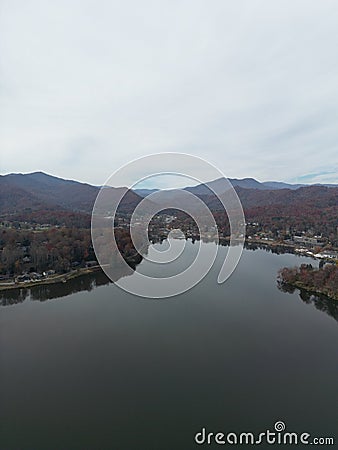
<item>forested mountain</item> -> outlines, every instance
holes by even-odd
[[[237,179],[229,178],[228,180],[234,188],[237,188],[249,190],[259,190],[263,191],[276,190],[297,190],[303,187],[310,187],[314,186],[319,187],[338,187],[338,185],[330,184],[316,184],[312,185],[298,184],[291,184],[287,183],[270,181],[266,182],[260,182],[252,178]],[[184,188],[187,190],[197,195],[206,195],[211,194],[210,188],[218,191],[216,192],[222,192],[228,189],[228,183],[224,178],[220,178],[215,180],[202,184],[195,186]]]
[[[63,224],[73,226],[89,226],[91,213],[93,205],[100,188],[95,186],[70,180],[66,180],[39,172],[28,174],[13,174],[0,176],[0,214],[2,219],[57,224]],[[242,203],[247,219],[269,223],[277,218],[282,218],[284,225],[289,218],[293,223],[297,218],[307,224],[317,223],[316,229],[329,222],[331,233],[337,225],[338,209],[338,187],[328,187],[315,185],[300,187],[296,189],[285,188],[283,183],[277,185],[284,188],[271,189],[267,187],[275,182],[260,183],[250,178],[242,180],[230,179]],[[220,203],[208,186],[216,188],[218,192],[227,189],[228,185],[222,178],[203,185],[185,188],[201,198],[212,211],[218,211],[221,207]],[[107,188],[107,202],[125,193],[120,212],[130,214],[146,194],[154,190],[142,190],[141,195],[126,188]],[[163,192],[163,196],[175,198],[175,190]]]
[[[235,189],[242,203],[244,209],[266,206],[305,206],[326,207],[338,205],[338,185],[294,185],[278,182],[265,182],[261,183],[252,178],[246,178],[241,180],[235,179],[229,179],[230,183]],[[214,191],[221,195],[229,189],[229,184],[223,177],[205,184],[183,188],[187,191],[199,197],[208,205],[211,210],[217,210],[221,208],[221,204],[215,195]],[[177,191],[174,189],[161,191],[164,199],[172,198],[174,202],[177,197]],[[142,196],[146,196],[154,192],[154,189],[142,189],[135,191]]]
[[[95,259],[90,238],[91,211],[100,188],[83,183],[58,178],[39,172],[25,175],[15,174],[0,176],[0,219],[2,223],[0,274],[19,273],[27,269],[41,271],[51,268],[60,272],[68,272],[74,264],[86,265],[86,261]],[[294,189],[265,189],[234,186],[242,203],[247,224],[247,239],[271,239],[279,242],[286,241],[304,233],[309,236],[322,236],[324,244],[338,249],[338,187],[311,186]],[[123,224],[128,223],[129,216],[142,200],[145,212],[152,201],[126,188],[105,187],[102,192],[103,211],[109,211],[109,205],[126,193],[119,210],[122,214],[119,218]],[[186,189],[201,199],[213,213],[221,236],[226,237],[230,234],[229,223],[218,198],[204,185]],[[156,194],[156,202],[163,206],[168,198],[172,200],[171,205],[176,206],[174,227],[195,232],[193,220],[176,210],[192,207],[191,200],[186,206],[175,190],[166,190]],[[129,257],[135,252],[127,228],[122,226],[116,228],[118,245],[124,256]],[[209,184],[217,188],[217,192],[222,192],[222,186],[229,187],[223,180],[217,180]],[[256,186],[258,182],[252,179],[243,181],[246,186]],[[157,224],[154,238],[158,237],[161,226]],[[40,226],[38,233],[34,232],[36,225]],[[143,195],[147,196],[150,192],[144,191]],[[59,229],[50,225],[61,225]]]
[[[252,189],[257,190],[278,190],[285,189],[296,190],[302,187],[308,187],[312,185],[300,184],[293,184],[281,182],[270,181],[264,182],[260,182],[252,178],[237,179],[235,178],[228,178],[229,182],[236,188]],[[226,190],[228,185],[224,178],[220,178],[204,184],[199,184],[195,186],[189,186],[184,189],[197,195],[207,195],[212,193],[209,188],[216,189],[221,191]],[[156,191],[158,189],[135,189],[135,192],[144,197]],[[338,187],[337,184],[315,184],[311,186],[334,187]]]
[[[7,219],[23,221],[35,221],[56,224],[60,222],[69,225],[79,226],[79,219],[83,225],[89,226],[91,212],[100,188],[95,186],[70,180],[66,180],[39,172],[28,174],[12,174],[0,176],[0,214],[2,219]],[[131,213],[142,199],[138,194],[123,187],[118,188],[107,188],[107,196],[111,200],[125,193],[120,210],[126,213]]]

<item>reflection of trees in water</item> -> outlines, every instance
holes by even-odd
[[[11,305],[13,304],[22,303],[29,295],[29,289],[25,288],[19,288],[21,289],[16,289],[5,291],[0,292],[0,304],[3,306]]]
[[[43,284],[25,288],[25,287],[0,292],[0,305],[5,306],[21,303],[28,298],[32,300],[44,301],[46,300],[64,297],[82,291],[90,291],[97,287],[111,283],[116,281],[123,277],[133,275],[137,265],[142,261],[143,257],[139,254],[135,252],[131,252],[130,256],[123,255],[123,258],[127,264],[121,264],[122,255],[114,253],[110,251],[109,246],[107,246],[107,258],[110,262],[109,267],[109,272],[110,278],[102,271],[92,272],[94,273],[80,275],[74,278],[69,278],[66,283],[60,282],[47,284]],[[143,254],[146,254],[148,250],[148,245],[143,248]]]
[[[314,304],[315,308],[326,313],[332,317],[338,322],[338,302],[330,299],[324,296],[314,295],[304,290],[300,290],[300,297],[305,303],[310,304]]]
[[[264,243],[250,242],[246,241],[244,245],[245,250],[250,250],[254,251],[259,250],[263,250],[269,253],[278,254],[295,254],[294,247],[290,246],[275,244]],[[220,240],[219,243],[221,246],[225,246],[225,247],[229,246],[229,240]]]
[[[51,284],[44,284],[26,288],[14,289],[6,291],[2,291],[0,294],[0,305],[5,306],[20,303],[29,298],[32,300],[44,301],[64,297],[82,291],[90,291],[99,286],[107,285],[112,282],[106,275],[106,274],[100,271],[80,276],[69,280],[65,283],[60,282]],[[121,273],[119,278],[126,275],[125,273]],[[132,274],[134,269],[130,268]]]
[[[281,245],[275,244],[272,246],[269,244],[258,243],[254,243],[246,242],[244,247],[248,250],[264,250],[267,252],[275,254],[285,254],[289,253],[294,254],[295,252],[293,247],[291,246]]]
[[[338,321],[338,302],[327,297],[323,295],[318,295],[320,294],[315,295],[312,293],[302,289],[299,289],[293,286],[286,283],[278,282],[278,288],[283,292],[293,294],[296,290],[300,290],[299,296],[302,301],[307,304],[311,304],[318,310],[324,312]]]

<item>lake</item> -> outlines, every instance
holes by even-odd
[[[0,312],[1,376],[0,399],[0,450],[100,450],[111,449],[164,450],[204,448],[194,443],[194,435],[204,427],[209,431],[234,432],[272,430],[275,422],[282,419],[288,431],[307,432],[314,436],[334,436],[337,430],[338,329],[337,324],[337,304],[324,298],[320,299],[295,292],[286,294],[277,287],[277,273],[280,268],[313,261],[290,254],[277,255],[265,250],[245,250],[237,269],[226,283],[219,285],[216,280],[221,261],[227,250],[222,246],[215,266],[199,284],[186,293],[167,299],[145,299],[128,294],[107,280],[103,273],[92,274],[55,285],[37,286],[29,290],[2,292]],[[136,268],[140,272],[152,270],[151,263],[144,261]],[[193,254],[195,247],[190,241],[185,251]],[[208,448],[222,448],[218,446],[204,445]]]

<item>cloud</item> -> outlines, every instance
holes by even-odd
[[[295,179],[291,181],[293,181],[297,183],[335,183],[337,179],[337,177],[338,165],[335,170],[316,172],[318,173],[311,173],[301,176],[300,176]]]
[[[100,184],[117,168],[131,159],[151,153],[169,151],[190,153],[208,159],[230,177],[251,176],[261,180],[273,179],[287,181],[338,166],[338,61],[335,54],[338,44],[338,4],[334,1],[319,2],[295,1],[202,1],[124,2],[77,0],[52,2],[3,0],[0,11],[0,143],[3,154],[1,164],[3,172],[43,170],[64,177]],[[338,173],[331,177],[338,183]]]

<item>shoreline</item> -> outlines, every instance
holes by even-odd
[[[77,269],[73,271],[63,274],[59,274],[45,278],[41,280],[25,282],[13,282],[5,284],[6,283],[0,283],[0,291],[11,290],[15,289],[30,288],[36,286],[51,284],[64,283],[72,279],[85,275],[99,271],[103,271],[100,265],[95,266],[91,267]]]
[[[53,275],[46,278],[35,281],[21,282],[16,282],[0,283],[0,291],[26,288],[30,288],[36,286],[50,284],[64,283],[71,279],[75,278],[102,270],[100,265],[83,268],[73,270],[73,271],[62,274]],[[257,245],[261,245],[267,248],[274,249],[283,248],[286,253],[294,254],[313,259],[317,259],[312,255],[305,252],[297,252],[297,246],[282,242],[274,241],[246,239],[245,242],[245,247],[250,249],[250,244]],[[229,245],[230,240],[226,238],[221,238],[218,245]],[[213,240],[208,238],[203,241],[206,242],[210,242]],[[295,287],[306,290],[307,289],[303,287],[293,286]],[[317,292],[317,294],[327,295],[325,293]],[[132,261],[137,263],[134,257]],[[338,300],[338,299],[333,298],[333,300]]]
[[[335,295],[328,295],[330,294],[323,292],[325,291],[316,290],[312,288],[306,286],[302,283],[300,282],[296,282],[294,283],[284,283],[287,285],[297,289],[301,291],[305,291],[316,296],[323,296],[332,301],[337,302],[338,300],[338,293],[335,297]]]

